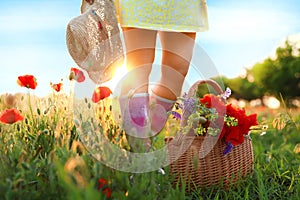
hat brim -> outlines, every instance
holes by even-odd
[[[68,24],[66,34],[67,47],[71,56],[78,66],[86,71],[94,82],[98,84],[102,82],[105,82],[112,78],[114,74],[116,66],[115,64],[120,62],[123,58],[124,55],[120,32],[118,25],[117,19],[114,12],[114,5],[108,1],[104,2],[108,4],[102,5],[96,1],[93,5],[89,5],[86,11],[79,16],[72,19]],[[99,28],[98,22],[104,26]],[[103,15],[103,19],[99,17]],[[101,9],[105,6],[106,9]]]

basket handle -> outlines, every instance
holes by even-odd
[[[196,92],[198,88],[199,85],[204,84],[208,84],[212,86],[215,91],[219,94],[222,94],[223,93],[223,89],[221,87],[216,81],[209,79],[205,80],[200,80],[194,83],[189,90],[187,96],[189,98],[193,96]]]
[[[195,94],[197,90],[199,85],[204,84],[208,84],[212,86],[216,92],[220,95],[223,93],[223,90],[217,82],[213,80],[209,79],[205,80],[201,80],[197,81],[192,85],[187,94],[187,98],[192,98]],[[188,117],[191,113],[183,111],[182,116],[182,120],[180,125],[181,127],[187,125],[187,119]]]
[[[223,94],[223,90],[219,84],[216,81],[209,79],[205,80],[200,80],[195,82],[190,88],[187,94],[188,99],[189,98],[193,97],[197,90],[199,85],[204,84],[208,84],[213,87],[213,88],[219,95]],[[172,141],[174,139],[176,145],[180,145],[182,141],[185,136],[183,134],[179,134],[176,138],[168,138],[165,139],[165,142],[168,143]],[[185,122],[181,122],[182,124],[187,123]],[[188,134],[187,134],[187,136],[192,136]]]

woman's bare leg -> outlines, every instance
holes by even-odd
[[[122,94],[127,94],[131,89],[136,93],[148,93],[148,89],[149,75],[151,71],[155,56],[155,50],[157,31],[151,30],[132,28],[123,28],[124,38],[126,50],[126,66],[128,70],[128,74],[126,76],[124,81],[122,90]]]
[[[122,80],[120,104],[123,121],[123,127],[126,133],[127,139],[132,151],[136,152],[147,151],[151,148],[151,139],[148,137],[151,131],[150,127],[149,112],[149,95],[148,93],[149,77],[154,60],[157,31],[132,28],[124,28],[123,31],[126,50],[126,65],[128,72]]]
[[[185,77],[187,74],[192,56],[195,41],[196,33],[188,33],[166,32],[159,32],[161,42],[162,46],[162,60],[161,77],[159,83],[152,89],[155,94],[166,99],[172,100],[176,100],[177,97],[180,96],[182,87]]]

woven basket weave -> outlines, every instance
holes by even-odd
[[[207,188],[213,186],[221,186],[226,187],[237,182],[237,181],[253,172],[254,164],[253,166],[254,157],[251,139],[245,139],[242,144],[234,147],[231,152],[226,155],[222,155],[226,147],[225,143],[216,137],[210,136],[195,136],[191,134],[184,135],[180,134],[175,138],[166,138],[165,141],[168,146],[168,154],[170,163],[170,172],[174,177],[174,184],[179,184],[181,187],[183,182],[185,182],[187,191],[193,190],[197,188]],[[218,93],[222,93],[222,90],[216,82],[209,80],[199,81],[192,86],[189,92],[188,96],[193,95],[198,85],[205,83],[210,84]]]

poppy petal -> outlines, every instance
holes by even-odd
[[[73,79],[80,83],[81,81],[82,83],[85,79],[85,77],[83,71],[80,70],[76,68],[71,68],[69,78],[70,80],[74,80]]]
[[[107,183],[107,181],[103,178],[101,178],[98,180],[99,184],[98,189],[100,189],[104,187]]]
[[[99,101],[104,99],[110,96],[111,93],[112,95],[112,91],[107,87],[104,87],[100,86],[96,88],[93,93],[92,100],[95,103],[99,102]]]
[[[79,83],[84,81],[85,79],[84,73],[83,72],[79,70],[77,76],[76,75],[77,79],[77,83],[78,81]]]
[[[52,88],[57,92],[61,92],[60,91],[62,88],[62,83],[57,83],[59,84],[52,84]]]
[[[19,76],[17,80],[18,85],[20,85],[22,87],[26,87],[31,89],[35,89],[37,85],[36,78],[32,75],[26,75],[22,76]]]
[[[7,109],[3,111],[0,115],[0,122],[4,123],[5,124],[12,124],[18,121],[22,121],[24,118],[18,110],[14,108],[10,109]]]
[[[110,188],[106,188],[102,190],[102,194],[105,194],[107,198],[110,198],[112,191]]]

